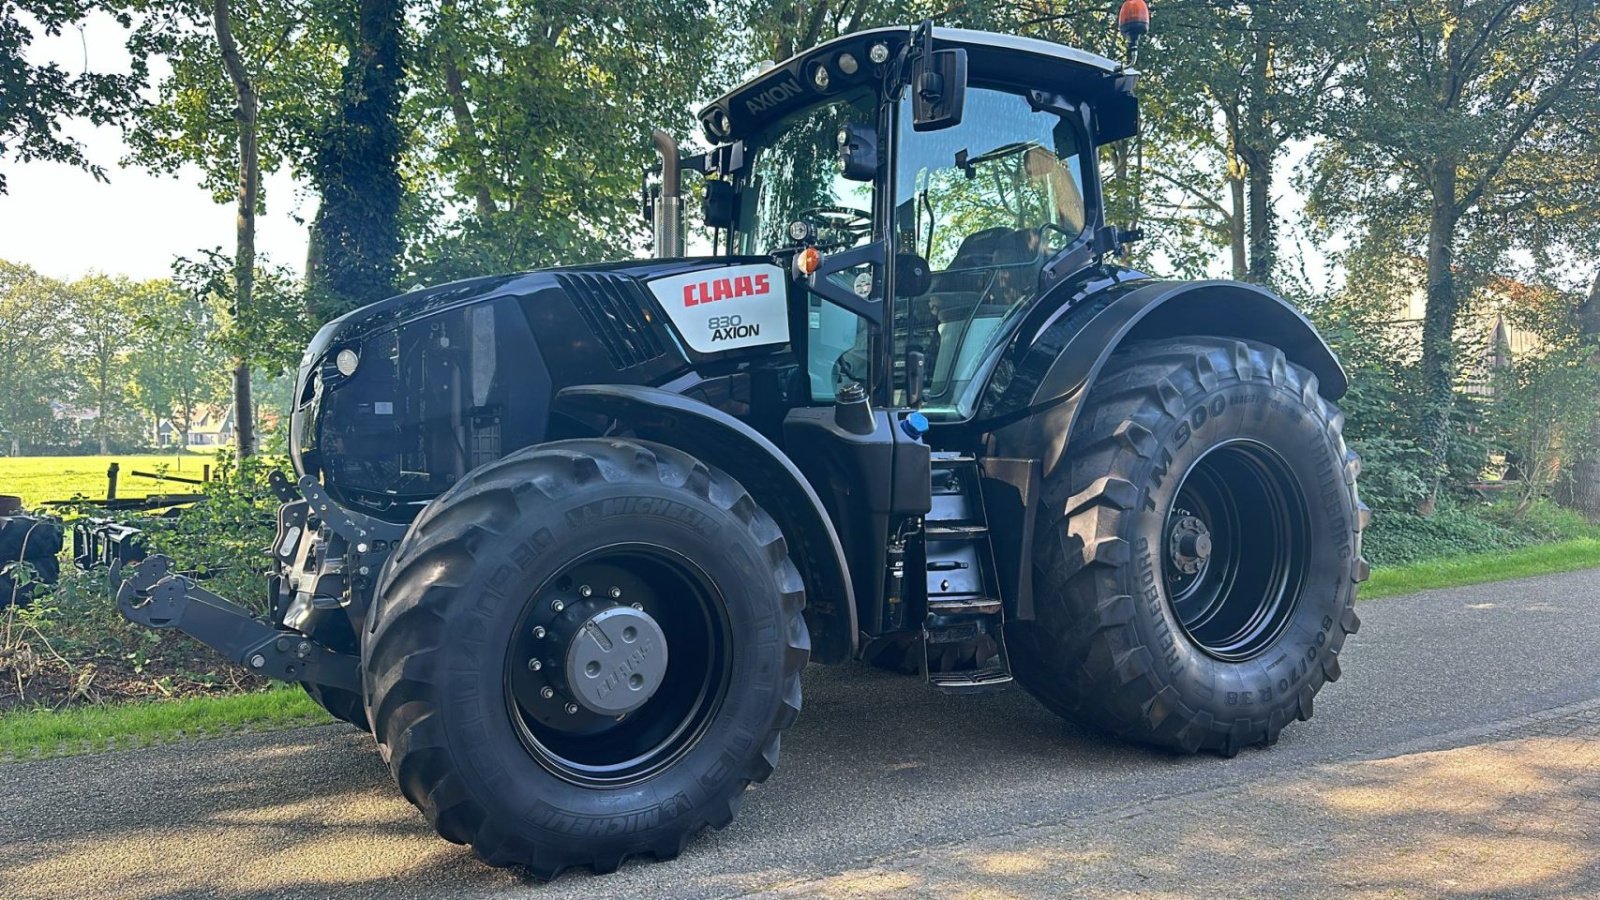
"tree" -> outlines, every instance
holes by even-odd
[[[259,99],[255,85],[233,35],[232,12],[229,0],[213,0],[212,20],[223,65],[235,92],[237,103],[234,114],[238,127],[238,189],[233,308],[237,316],[248,316],[251,311],[256,257],[255,227],[260,179],[258,136]],[[250,456],[255,448],[249,363],[240,355],[233,362],[233,399],[236,449],[241,458]]]
[[[323,125],[309,173],[322,199],[312,232],[307,278],[316,317],[322,320],[393,294],[403,246],[400,212],[405,191],[400,169],[405,134],[400,118],[404,82],[405,4],[402,0],[356,0],[353,11],[331,16],[346,53],[337,113]]]
[[[1334,80],[1321,125],[1328,139],[1317,153],[1313,198],[1322,219],[1369,227],[1379,221],[1397,237],[1397,246],[1425,257],[1427,303],[1420,354],[1424,402],[1417,429],[1435,467],[1428,505],[1436,500],[1450,442],[1456,378],[1454,338],[1474,277],[1493,270],[1519,235],[1507,226],[1518,211],[1509,179],[1541,145],[1560,144],[1569,125],[1554,111],[1573,89],[1593,82],[1600,53],[1600,21],[1594,0],[1430,0],[1400,5],[1372,0],[1342,5],[1368,32],[1368,40],[1354,44]]]
[[[12,456],[48,439],[54,421],[50,401],[61,394],[66,381],[60,350],[66,339],[62,332],[66,317],[61,314],[67,302],[65,284],[42,276],[29,267],[0,260],[0,440]]]
[[[1571,450],[1555,487],[1556,500],[1583,513],[1592,521],[1600,522],[1600,415],[1595,415],[1585,428],[1570,436]],[[1593,396],[1600,396],[1600,273],[1597,273],[1590,289],[1574,316],[1578,330],[1589,351],[1589,390]]]
[[[131,18],[115,6],[91,0],[9,0],[0,7],[0,163],[11,157],[22,162],[41,160],[62,162],[81,168],[100,181],[108,180],[104,168],[86,157],[81,143],[61,132],[61,123],[72,118],[86,118],[95,124],[121,124],[140,107],[140,91],[147,79],[146,59],[135,56],[127,73],[89,71],[86,59],[84,70],[74,75],[58,63],[32,64],[24,58],[37,29],[54,36],[99,10],[111,11],[124,29],[131,26]],[[6,174],[0,171],[0,194],[6,193]]]
[[[164,279],[148,281],[134,286],[136,315],[130,337],[130,399],[151,417],[153,430],[164,420],[169,421],[178,435],[178,446],[186,446],[198,410],[225,397],[228,380],[228,355],[223,346],[216,315],[201,298],[181,290],[170,281]]]
[[[313,0],[271,0],[236,9],[231,0],[189,0],[152,6],[130,45],[135,55],[160,54],[171,62],[171,73],[159,83],[156,102],[142,113],[130,137],[136,162],[171,172],[188,163],[200,166],[205,185],[219,202],[233,202],[237,211],[228,314],[244,322],[256,319],[258,262],[255,244],[255,219],[262,208],[261,175],[287,164],[302,173],[308,170],[318,124],[331,96],[338,66],[330,51],[327,26]],[[233,403],[239,413],[235,439],[241,456],[254,451],[250,362],[243,352],[232,359]]]
[[[1273,285],[1279,274],[1279,218],[1271,193],[1286,144],[1308,136],[1324,101],[1326,89],[1352,33],[1335,15],[1336,5],[1275,0],[1221,3],[1196,1],[1161,5],[1160,53],[1149,64],[1159,76],[1158,92],[1164,94],[1159,127],[1220,154],[1228,190],[1226,222],[1234,277]]]
[[[744,68],[732,23],[746,18],[743,4],[727,4],[708,17],[705,5],[691,0],[559,0],[531,3],[494,0],[441,0],[418,10],[421,32],[411,67],[409,115],[418,125],[415,166],[432,184],[426,193],[439,197],[437,208],[423,211],[408,280],[435,281],[468,275],[630,255],[643,247],[644,226],[637,214],[640,175],[652,162],[650,127],[658,125],[686,138],[695,132],[692,110],[731,82]]]
[[[123,409],[123,391],[126,381],[126,337],[131,330],[133,285],[126,277],[91,274],[67,285],[65,312],[72,335],[65,352],[74,373],[79,401],[95,410],[95,434],[101,455],[109,453],[113,428]]]

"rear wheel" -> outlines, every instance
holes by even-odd
[[[1290,720],[1310,718],[1317,691],[1340,675],[1339,651],[1360,623],[1353,608],[1356,584],[1367,576],[1359,539],[1365,513],[1354,486],[1360,463],[1341,438],[1342,414],[1319,394],[1316,378],[1269,345],[1223,338],[1195,338],[1136,345],[1117,353],[1087,399],[1069,443],[1069,459],[1048,477],[1042,500],[1055,519],[1041,523],[1034,551],[1036,620],[1012,625],[1011,659],[1019,680],[1049,708],[1067,717],[1146,743],[1188,752],[1213,750],[1230,756],[1246,745],[1274,742]]]
[[[617,440],[579,440],[540,445],[479,468],[422,512],[385,570],[363,655],[368,709],[379,744],[402,791],[446,839],[468,844],[491,865],[523,865],[546,879],[573,865],[610,872],[631,854],[674,857],[700,828],[728,824],[748,783],[765,780],[777,761],[780,735],[800,708],[800,672],[809,654],[801,581],[775,523],[732,478],[668,446]]]

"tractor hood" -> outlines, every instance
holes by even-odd
[[[478,465],[549,437],[551,398],[563,387],[578,384],[663,384],[696,368],[787,355],[794,317],[786,272],[767,258],[718,258],[629,261],[604,265],[557,268],[456,282],[392,297],[349,313],[325,325],[310,343],[299,368],[290,446],[298,474],[318,474],[339,501],[399,521]]]

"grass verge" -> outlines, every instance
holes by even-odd
[[[1584,538],[1496,553],[1485,553],[1451,557],[1388,568],[1375,569],[1370,580],[1361,586],[1358,598],[1368,600],[1410,593],[1422,590],[1456,587],[1487,582],[1600,567],[1600,539]]]
[[[24,709],[0,714],[0,761],[10,757],[25,759],[69,755],[143,746],[179,739],[220,735],[245,729],[260,730],[326,723],[333,720],[298,687],[283,687],[254,693],[75,707],[60,710]]]

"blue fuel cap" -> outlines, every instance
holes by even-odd
[[[929,428],[929,422],[925,415],[919,412],[911,412],[901,420],[900,425],[903,432],[914,440],[920,440]]]

